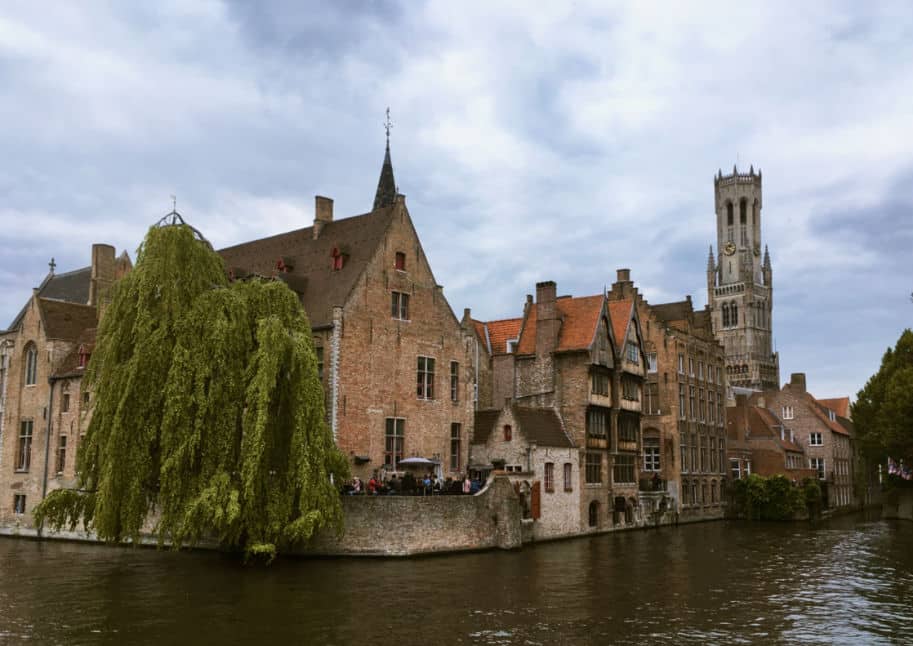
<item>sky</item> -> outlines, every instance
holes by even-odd
[[[336,218],[370,211],[384,152],[384,110],[392,109],[391,149],[395,175],[437,279],[457,316],[470,306],[474,317],[487,320],[516,316],[537,281],[555,280],[560,294],[600,294],[623,266],[651,304],[692,296],[698,307],[706,302],[706,256],[715,239],[713,175],[752,167],[763,170],[762,244],[769,246],[773,268],[774,332],[784,382],[791,372],[807,372],[809,390],[820,397],[855,395],[913,319],[913,19],[908,2],[621,3],[437,2],[240,2],[165,0],[152,3],[10,1],[0,4],[0,328],[7,326],[46,274],[52,256],[61,272],[89,265],[91,244],[104,241],[134,256],[146,229],[169,211],[176,194],[178,211],[218,248],[312,224],[315,194],[334,197]]]

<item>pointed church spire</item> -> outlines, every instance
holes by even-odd
[[[713,246],[711,243],[709,250],[707,270],[711,272],[715,270],[715,265],[713,251]]]
[[[763,267],[766,269],[770,269],[771,265],[770,264],[770,258],[768,248],[766,244],[765,246],[765,250],[764,254]]]
[[[373,207],[374,210],[394,204],[397,189],[394,177],[390,153],[390,131],[393,125],[390,119],[390,111],[388,106],[386,113],[385,127],[386,135],[386,146],[385,155],[379,179]]]

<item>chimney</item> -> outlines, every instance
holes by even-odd
[[[617,282],[621,283],[624,282],[630,282],[630,268],[618,268],[617,271]]]
[[[112,286],[115,278],[115,247],[105,244],[92,244],[90,287],[88,304],[98,307],[104,299],[105,292]]]
[[[803,393],[806,392],[806,377],[805,373],[792,373],[790,379],[790,383],[791,387]]]
[[[317,195],[315,198],[315,217],[313,227],[313,239],[317,239],[325,225],[333,221],[333,199]]]
[[[536,312],[537,316],[536,337],[536,351],[538,355],[548,355],[555,351],[557,344],[560,322],[557,315],[556,296],[557,290],[555,281],[544,281],[536,284]]]

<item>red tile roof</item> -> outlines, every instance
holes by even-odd
[[[516,339],[519,335],[523,319],[521,318],[503,319],[484,323],[487,329],[488,341],[490,344],[490,350],[492,354],[499,354],[507,352],[507,340]]]
[[[828,408],[820,403],[814,396],[806,392],[805,395],[811,411],[834,432],[843,435],[849,436],[850,434],[848,429],[835,420],[831,420],[827,412]]]
[[[849,417],[849,411],[850,401],[849,397],[840,397],[838,398],[818,399],[817,401],[824,406],[834,411],[839,416],[847,418]]]
[[[582,297],[564,297],[556,300],[556,307],[561,323],[556,351],[583,350],[589,348],[594,339],[604,299],[602,295]],[[518,354],[533,354],[536,350],[536,335],[537,309],[535,305],[530,309],[517,350]]]
[[[633,300],[616,300],[608,303],[610,317],[612,324],[615,341],[620,351],[623,351],[624,343],[627,336],[628,325],[632,316],[633,304]]]

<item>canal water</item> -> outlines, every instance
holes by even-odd
[[[231,558],[213,553],[186,553],[0,538],[0,644],[414,644],[418,645],[653,644],[913,644],[913,524],[857,515],[837,518],[816,525],[719,522],[623,533],[539,545],[514,552],[491,552],[401,560],[345,559],[284,559],[268,567],[246,567]]]

